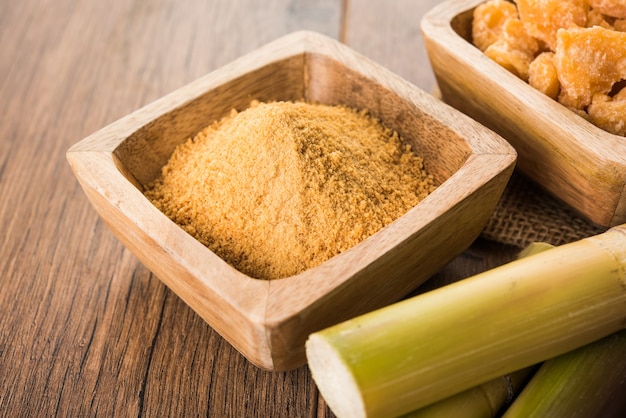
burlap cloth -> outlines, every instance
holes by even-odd
[[[555,198],[525,176],[516,171],[512,176],[496,208],[480,236],[498,242],[523,248],[533,242],[544,242],[554,245],[561,245],[604,232],[607,228],[600,227],[584,219],[563,203]]]

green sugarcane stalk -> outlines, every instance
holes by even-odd
[[[519,391],[526,383],[528,379],[536,369],[536,367],[529,367],[513,373],[506,375],[439,401],[402,416],[402,418],[492,418],[501,412],[505,407],[511,403]]]
[[[402,416],[402,418],[493,418],[511,403],[532,374],[537,370],[538,366],[532,366],[510,374],[503,376],[434,403]],[[521,251],[517,258],[520,259],[553,248],[551,244],[540,242],[531,244]]]
[[[588,345],[572,351],[545,362],[505,413],[503,418],[554,417],[580,418],[597,417],[626,417],[626,330],[623,330]]]
[[[525,258],[361,316],[310,335],[306,345],[307,358],[314,380],[330,408],[340,417],[392,417],[408,413],[501,376],[539,363],[600,339],[626,327],[626,226],[622,225],[599,235],[561,246]]]

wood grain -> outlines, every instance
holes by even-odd
[[[346,44],[384,66],[429,93],[435,89],[435,80],[426,51],[424,47],[420,25],[421,18],[436,4],[443,1],[424,1],[402,0],[389,1],[383,0],[369,0],[365,2],[356,0],[347,2],[346,23],[343,33],[343,39]]]
[[[124,115],[279,36],[297,29],[311,29],[337,38],[343,30],[341,1],[197,1],[177,2],[173,0],[91,2],[86,0],[18,1],[1,0],[0,11],[0,197],[0,416],[312,416],[327,417],[333,416],[319,396],[305,366],[288,373],[267,373],[253,367],[142,265],[114,237],[92,209],[65,161],[65,151],[75,142]],[[476,248],[457,259],[439,275],[438,280],[452,280],[502,262],[508,254],[497,247]],[[391,29],[379,28],[372,32],[382,39],[389,39]],[[398,58],[383,51],[376,59],[384,64]],[[417,31],[414,26],[403,28],[399,25],[392,30]],[[359,24],[347,16],[348,25]],[[439,1],[418,2],[425,6]],[[354,34],[348,42],[358,43]]]

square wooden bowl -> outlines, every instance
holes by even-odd
[[[146,266],[248,359],[261,368],[272,370],[289,370],[305,363],[304,342],[310,333],[400,299],[468,247],[484,227],[508,181],[516,160],[515,150],[498,135],[336,41],[311,32],[297,32],[271,43],[115,122],[74,145],[67,154],[70,165],[92,204],[114,233]],[[398,131],[424,159],[426,168],[435,178],[438,188],[405,215],[360,244],[318,266],[291,277],[270,281],[250,278],[230,266],[170,220],[143,196],[143,186],[156,177],[176,146],[215,120],[227,115],[232,108],[245,109],[252,99],[266,101],[303,99],[329,104],[344,104],[358,109],[367,108],[387,126]]]
[[[544,95],[490,59],[472,44],[471,28],[473,9],[485,0],[452,0],[440,4],[427,13],[422,20],[422,29],[425,45],[444,101],[499,133],[513,145],[518,153],[518,169],[590,221],[601,226],[613,226],[626,222],[626,139],[602,130],[555,101]]]

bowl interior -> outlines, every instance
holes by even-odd
[[[453,17],[450,23],[453,30],[460,36],[466,40],[473,45],[472,30],[472,25],[474,8],[462,12]]]
[[[304,100],[334,105],[340,104],[359,109],[367,109],[386,126],[397,131],[413,148],[416,153],[424,158],[425,169],[434,176],[436,184],[441,184],[459,169],[471,154],[471,149],[462,137],[408,101],[400,97],[379,84],[330,57],[314,53],[306,52],[270,64],[245,74],[201,95],[180,107],[159,117],[139,129],[122,142],[114,151],[117,166],[121,173],[140,190],[157,177],[176,146],[195,134],[212,122],[225,116],[234,108],[241,111],[249,106],[251,100],[274,101]]]

